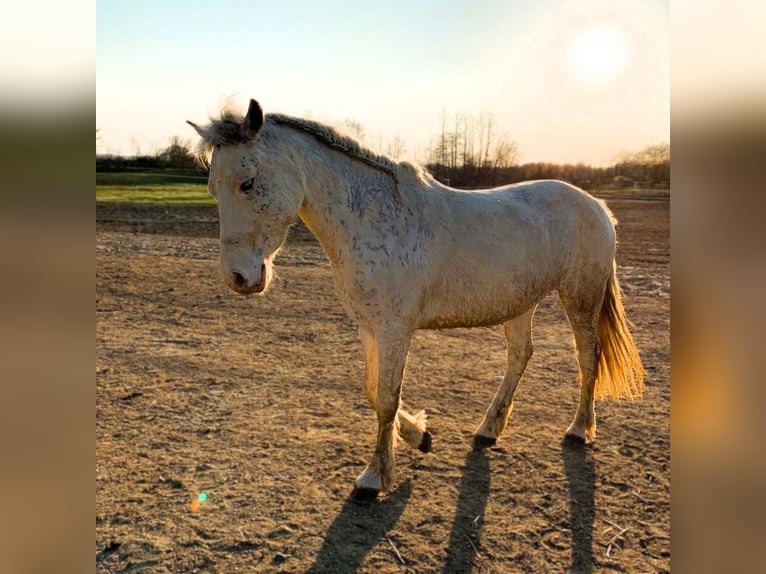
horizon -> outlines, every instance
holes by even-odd
[[[245,110],[250,97],[257,99],[267,112],[279,112],[337,126],[351,119],[365,127],[364,143],[379,149],[399,136],[406,147],[402,159],[424,163],[426,152],[441,132],[443,112],[448,126],[457,114],[493,114],[496,124],[519,148],[519,163],[537,162],[607,166],[623,151],[635,151],[670,140],[669,51],[669,10],[668,1],[626,2],[551,0],[512,4],[495,0],[474,5],[463,0],[427,1],[411,6],[399,0],[373,12],[371,3],[332,2],[317,6],[302,0],[254,7],[239,0],[211,6],[170,1],[159,6],[149,2],[97,5],[96,119],[100,137],[96,152],[127,156],[157,152],[175,135],[195,143],[196,135],[184,121],[204,122],[228,101]]]

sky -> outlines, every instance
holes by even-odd
[[[98,153],[128,154],[157,152],[175,135],[194,142],[196,135],[184,121],[203,122],[229,101],[245,110],[250,97],[258,100],[266,112],[279,112],[336,125],[350,118],[364,125],[367,141],[374,145],[401,137],[407,158],[421,162],[441,128],[441,115],[494,113],[495,121],[518,146],[521,162],[536,161],[609,165],[620,151],[635,151],[670,139],[670,29],[668,0],[408,0],[374,1],[304,0],[134,1],[99,0],[96,7],[96,123],[99,130]]]

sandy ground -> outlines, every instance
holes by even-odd
[[[537,311],[534,333],[535,351],[520,386],[509,426],[495,448],[473,451],[470,440],[502,377],[505,357],[502,328],[417,332],[409,354],[402,397],[412,410],[427,409],[434,444],[430,455],[399,447],[396,487],[391,494],[365,506],[348,500],[353,480],[370,458],[377,425],[362,393],[363,357],[356,330],[337,301],[326,256],[305,231],[296,229],[277,261],[278,279],[266,297],[242,297],[228,291],[218,278],[215,208],[165,209],[102,205],[97,206],[96,264],[96,568],[100,572],[667,572],[670,568],[670,358],[669,200],[612,199],[609,203],[619,220],[619,275],[647,373],[647,392],[641,402],[598,402],[599,438],[592,446],[562,446],[561,438],[575,411],[578,388],[571,333],[557,298],[549,296]],[[208,496],[196,509],[191,505],[201,492]]]

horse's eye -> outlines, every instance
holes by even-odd
[[[245,192],[247,192],[253,189],[254,185],[254,178],[250,178],[242,183],[240,186],[240,191]]]

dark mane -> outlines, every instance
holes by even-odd
[[[429,178],[429,174],[422,168],[406,162],[399,163],[386,156],[375,152],[365,147],[357,139],[341,134],[331,127],[313,121],[280,114],[268,114],[265,118],[265,122],[290,128],[308,134],[322,144],[354,159],[390,175],[398,188],[399,182],[399,167],[405,167],[417,178],[424,181]],[[212,118],[207,126],[196,127],[201,139],[197,147],[197,156],[205,166],[209,168],[209,155],[215,147],[221,146],[247,144],[254,139],[242,131],[243,114],[226,108],[221,113],[220,118]]]
[[[385,156],[377,153],[361,145],[359,141],[351,137],[340,134],[334,128],[312,121],[279,114],[269,114],[265,119],[279,125],[283,125],[308,134],[321,143],[374,168],[388,173],[398,185],[397,163]]]

